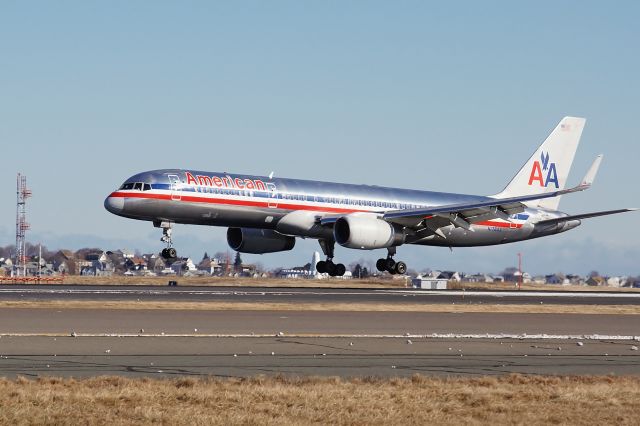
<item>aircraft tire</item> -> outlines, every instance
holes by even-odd
[[[327,273],[326,261],[322,261],[322,260],[316,263],[316,271],[319,273]]]
[[[340,263],[336,265],[335,270],[335,276],[342,276],[345,274],[346,270],[346,268],[344,264]]]
[[[388,258],[386,259],[385,260],[386,266],[385,270],[392,274],[396,273],[395,272],[395,262],[392,258]]]
[[[167,250],[167,254],[169,258],[176,258],[177,256],[177,252],[175,248],[168,248]]]
[[[395,273],[400,275],[404,275],[406,273],[407,269],[407,267],[405,263],[401,261],[400,261],[395,264],[394,269]]]
[[[336,266],[332,261],[327,261],[326,264],[326,272],[331,276],[335,276]]]
[[[382,258],[379,258],[376,263],[376,268],[379,270],[377,271],[383,272],[387,270],[386,263],[386,259]]]

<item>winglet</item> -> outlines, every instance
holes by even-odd
[[[593,184],[603,158],[603,154],[599,154],[595,159],[582,181],[581,180],[580,186],[589,187]]]

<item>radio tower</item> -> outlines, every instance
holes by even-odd
[[[17,199],[16,222],[15,267],[16,275],[26,276],[26,232],[30,227],[26,220],[26,199],[32,196],[32,192],[26,187],[26,177],[18,173],[17,178]]]

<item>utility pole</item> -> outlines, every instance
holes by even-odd
[[[42,258],[42,245],[43,244],[39,243],[39,247],[38,266],[38,283],[40,282],[41,276]]]
[[[523,280],[522,269],[522,253],[518,253],[518,264],[519,276],[518,289],[521,290]]]

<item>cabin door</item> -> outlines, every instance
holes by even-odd
[[[171,199],[175,201],[180,201],[181,199],[180,184],[181,183],[179,177],[176,175],[168,175],[169,181],[170,181],[171,195]]]

